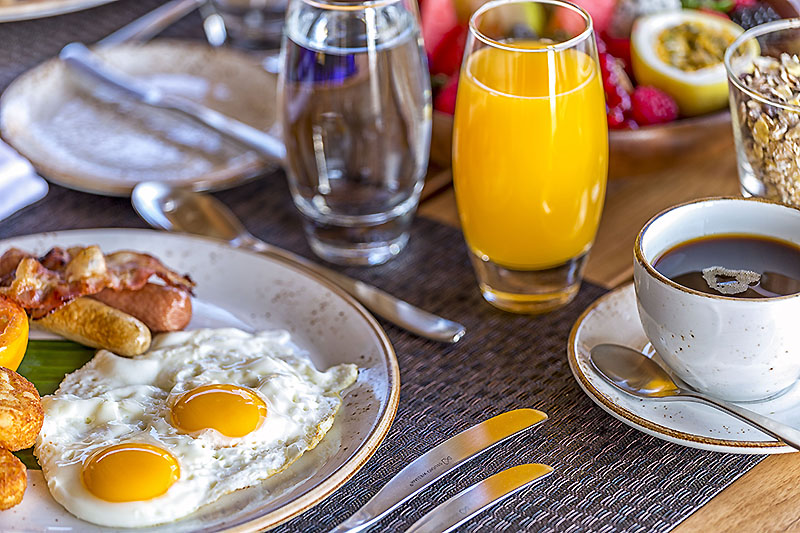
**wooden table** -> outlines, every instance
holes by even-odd
[[[631,280],[633,271],[632,254],[634,240],[639,230],[648,219],[663,209],[682,202],[709,196],[739,196],[739,190],[734,149],[730,138],[709,141],[709,145],[690,159],[677,160],[669,169],[645,176],[609,181],[603,217],[585,274],[586,279],[610,290]],[[800,453],[769,456],[673,530],[678,533],[699,532],[769,532],[800,531]],[[450,178],[449,169],[430,173],[425,199],[420,208],[421,215],[455,226],[459,224],[453,188],[447,184]]]

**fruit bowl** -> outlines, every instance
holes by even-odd
[[[609,178],[644,177],[668,169],[694,164],[712,151],[734,151],[730,114],[727,108],[727,81],[722,64],[698,64],[695,57],[679,57],[681,73],[670,65],[666,72],[663,68],[663,49],[656,52],[649,37],[636,39],[637,34],[649,36],[673,29],[668,38],[692,39],[692,34],[681,26],[700,27],[709,30],[714,38],[723,35],[728,41],[736,37],[735,31],[769,20],[796,17],[800,11],[800,0],[658,0],[572,0],[589,12],[595,22],[609,125]],[[455,97],[465,29],[463,14],[458,14],[458,7],[479,5],[485,0],[419,0],[423,6],[423,30],[427,30],[426,43],[434,43],[428,47],[432,75],[445,76],[435,92],[431,160],[442,167],[451,164],[451,142]],[[684,8],[638,15],[628,21],[627,38],[611,35],[607,30],[626,17],[620,6],[665,4],[674,3]],[[714,55],[725,50],[719,39],[710,38],[699,44],[712,43]],[[456,5],[456,11],[448,20],[441,5]],[[727,14],[709,10],[706,6],[727,6]],[[429,12],[427,19],[435,22],[426,28],[425,7]],[[451,29],[443,33],[436,23]]]
[[[690,162],[701,156],[715,146],[726,144],[733,150],[733,141],[730,112],[726,110],[705,115],[682,119],[666,124],[643,127],[636,130],[613,130],[609,132],[609,179],[644,176],[675,166],[683,162]]]
[[[643,127],[636,130],[613,130],[609,132],[609,178],[614,179],[646,176],[685,161],[689,162],[709,151],[713,145],[728,143],[733,151],[733,141],[729,110],[691,118],[687,118],[666,124]],[[433,163],[445,168],[450,166],[451,160],[453,117],[448,114],[436,111],[433,115],[433,127],[430,158]]]

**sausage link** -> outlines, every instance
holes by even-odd
[[[191,297],[187,292],[173,287],[148,283],[142,289],[134,291],[106,289],[91,297],[135,317],[144,323],[154,332],[174,331],[184,329],[191,319],[192,314]]]
[[[83,297],[76,299],[46,316],[31,323],[69,339],[91,347],[107,349],[119,355],[128,356],[139,355],[147,350],[151,341],[151,334],[148,328],[140,321],[126,313],[98,301]]]

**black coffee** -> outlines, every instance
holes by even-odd
[[[760,298],[781,296],[800,292],[800,247],[784,241],[761,236],[730,234],[708,236],[684,242],[668,250],[653,262],[655,269],[666,277],[681,285],[704,293],[741,298]]]

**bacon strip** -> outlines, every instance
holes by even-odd
[[[97,245],[84,248],[54,248],[38,259],[31,254],[15,248],[10,249],[0,256],[0,295],[10,298],[23,307],[35,319],[42,317],[79,297],[96,294],[107,288],[118,290],[140,290],[154,274],[163,280],[166,284],[191,293],[195,283],[186,275],[182,276],[169,269],[153,256],[136,252],[122,251],[104,256]]]

